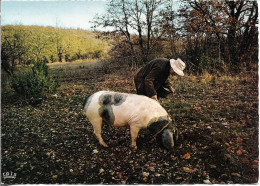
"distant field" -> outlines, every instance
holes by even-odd
[[[107,71],[109,67],[105,64],[103,60],[98,60],[94,61],[93,59],[93,61],[73,62],[54,63],[48,64],[49,68],[49,71],[53,76],[61,81],[69,81],[77,79],[84,79],[90,76],[88,75],[94,72],[96,72],[93,74],[101,73],[101,74]],[[92,78],[94,78],[97,76],[95,75],[94,74]]]
[[[87,61],[73,62],[60,62],[50,63],[46,64],[48,65],[50,69],[65,68],[72,68],[70,69],[77,68],[85,68],[94,67],[100,64],[98,62],[97,60],[89,60],[91,61]]]

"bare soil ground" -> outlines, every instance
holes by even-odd
[[[83,101],[86,96],[100,90],[110,90],[131,93],[135,93],[133,82],[133,72],[112,68],[108,70],[101,66],[90,68],[81,65],[75,68],[51,68],[50,72],[61,81],[61,86],[57,94],[37,102],[24,100],[16,95],[9,89],[2,89],[1,137],[2,141],[2,173],[9,172],[16,173],[16,178],[2,178],[2,182],[6,184],[37,184],[41,183],[48,184],[62,183],[67,184],[97,184],[101,183],[114,184],[132,184],[136,183],[143,184],[175,184],[180,183],[184,184],[203,183],[257,183],[259,166],[258,132],[259,119],[258,112],[258,72],[244,72],[235,76],[205,74],[200,76],[188,75],[182,78],[171,78],[171,82],[176,89],[175,94],[171,95],[166,99],[159,100],[162,105],[174,119],[180,131],[180,139],[174,151],[170,152],[160,147],[147,131],[140,131],[137,142],[138,150],[133,150],[130,146],[130,136],[128,128],[114,128],[110,126],[103,126],[103,136],[109,147],[105,148],[101,147],[94,135],[92,126],[82,112]]]

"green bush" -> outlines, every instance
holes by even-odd
[[[10,84],[11,82],[11,86],[18,94],[23,96],[27,98],[34,98],[45,97],[49,94],[56,92],[58,87],[59,87],[59,83],[52,78],[48,72],[48,67],[46,63],[47,62],[35,62],[29,67],[28,71],[19,73],[18,75],[14,75],[11,79]]]

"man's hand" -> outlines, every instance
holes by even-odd
[[[158,95],[155,95],[151,97],[153,99],[157,101],[158,101],[157,96]]]

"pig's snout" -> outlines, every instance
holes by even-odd
[[[154,135],[158,134],[157,137],[157,142],[165,148],[169,150],[172,150],[174,147],[178,139],[178,131],[175,125],[170,121],[166,120],[166,118],[164,117],[160,117],[152,120],[148,126],[148,128]],[[168,125],[164,130],[163,128],[167,125]]]
[[[178,139],[178,132],[176,128],[173,130],[169,129],[165,129],[162,133],[161,137],[162,143],[165,148],[169,150],[172,150],[174,147]]]
[[[174,145],[173,132],[168,129],[165,129],[162,134],[162,143],[165,148],[169,150],[172,150],[174,147]]]

